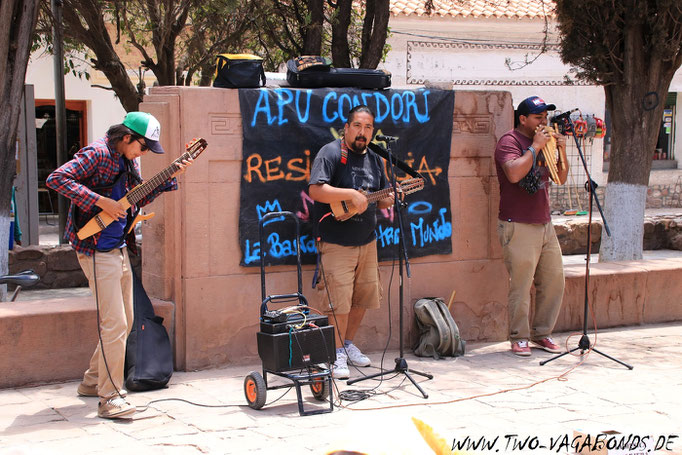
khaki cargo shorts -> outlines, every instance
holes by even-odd
[[[379,308],[383,292],[381,285],[378,265],[376,240],[365,245],[359,246],[343,246],[319,241],[318,246],[321,256],[323,275],[318,287],[323,293],[322,301],[324,310],[329,313],[333,309],[336,314],[348,314],[352,307],[361,307],[367,309],[374,309]],[[325,284],[329,295],[324,289]]]

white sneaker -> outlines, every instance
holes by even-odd
[[[366,367],[371,364],[371,360],[358,349],[354,344],[350,344],[346,349],[347,354],[349,363],[355,366],[362,367]]]
[[[332,374],[333,378],[338,379],[348,379],[350,376],[350,372],[347,363],[347,358],[345,353],[337,353],[337,358],[335,362],[332,367]]]
[[[136,408],[129,403],[124,399],[118,396],[115,396],[104,402],[100,402],[98,408],[98,417],[105,418],[114,419],[128,417],[136,412]]]

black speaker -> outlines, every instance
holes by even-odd
[[[330,325],[320,326],[316,327],[306,326],[300,329],[295,329],[295,324],[279,323],[281,327],[266,327],[268,331],[263,331],[265,323],[261,323],[261,331],[257,333],[258,352],[265,370],[280,372],[302,368],[321,363],[332,363],[336,360],[335,349],[334,327]],[[280,331],[283,327],[287,331]],[[281,333],[271,333],[276,331]]]

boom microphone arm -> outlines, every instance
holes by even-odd
[[[413,177],[424,178],[420,173],[416,171],[409,165],[392,154],[390,154],[382,147],[376,143],[370,142],[368,145],[368,149],[380,156],[386,160],[392,165],[394,165],[409,175]]]

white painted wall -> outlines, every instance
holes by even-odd
[[[110,126],[122,122],[126,113],[113,91],[90,87],[93,83],[109,87],[109,83],[102,75],[93,81],[78,78],[70,73],[65,77],[65,99],[70,100],[82,100],[87,101],[87,141],[90,142],[104,135]],[[54,79],[53,56],[39,51],[31,56],[27,70],[26,83],[35,85],[35,99],[54,99]]]
[[[391,16],[389,24],[392,33],[388,40],[391,50],[380,67],[392,72],[392,88],[414,88],[415,84],[435,83],[439,86],[451,86],[456,90],[503,90],[511,92],[515,106],[526,97],[536,94],[562,111],[578,108],[584,113],[605,119],[605,95],[602,87],[586,85],[562,85],[565,76],[569,74],[570,68],[562,63],[556,48],[540,56],[536,45],[542,42],[544,35],[544,21],[538,20],[509,18],[469,19],[446,17],[447,18],[410,16]],[[678,70],[674,77],[669,92],[678,92],[675,139],[675,156],[679,159],[682,153],[682,70]],[[601,185],[606,184],[607,174],[601,172],[603,164],[603,140],[595,138],[592,147],[590,171],[594,180]],[[504,65],[507,58],[516,63],[530,60],[539,55],[537,59],[528,66],[512,71]],[[558,40],[556,31],[550,27],[549,44],[556,44]]]

